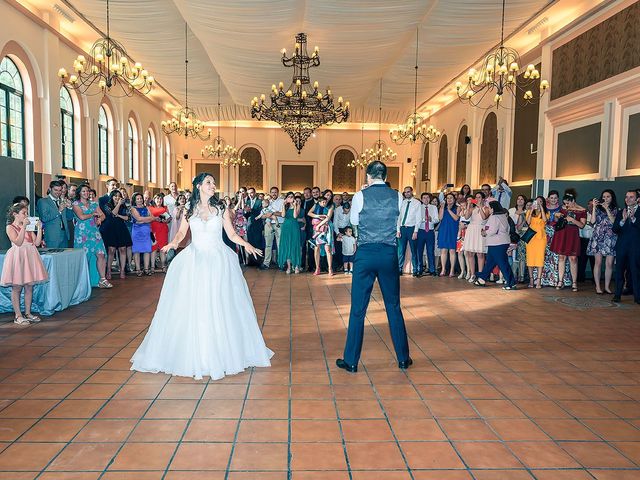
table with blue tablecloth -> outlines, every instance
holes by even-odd
[[[34,291],[32,307],[32,311],[44,316],[51,316],[55,311],[60,311],[88,300],[91,295],[90,271],[85,253],[82,249],[63,249],[58,250],[41,250],[41,257],[49,276],[49,282],[34,286]],[[11,301],[11,287],[0,287],[0,313],[13,312]],[[0,272],[3,266],[6,252],[0,252]]]

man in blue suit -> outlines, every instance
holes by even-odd
[[[49,187],[48,196],[41,198],[37,204],[37,210],[44,229],[44,239],[45,243],[48,248],[67,248],[69,239],[69,229],[67,220],[65,203],[61,201],[60,197],[62,190],[62,183],[59,181],[51,181]]]
[[[635,302],[640,304],[640,253],[639,249],[640,241],[640,208],[638,205],[638,193],[634,190],[629,190],[625,196],[625,207],[619,211],[613,225],[613,231],[617,234],[616,249],[616,276],[615,274],[616,288],[613,301],[620,303],[625,281],[625,271],[627,274],[628,283],[632,288]]]
[[[368,186],[354,195],[351,207],[351,224],[357,227],[357,247],[352,278],[351,307],[347,337],[343,358],[337,359],[336,366],[349,372],[356,372],[361,353],[364,333],[364,321],[374,283],[377,278],[380,285],[399,368],[406,369],[413,363],[410,357],[406,330],[400,304],[400,281],[398,267],[397,226],[398,218],[403,199],[402,194],[386,186],[387,168],[383,162],[373,161],[366,169]]]

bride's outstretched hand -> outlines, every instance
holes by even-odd
[[[161,252],[166,254],[167,253],[172,249],[173,249],[177,248],[172,244],[170,243],[161,248]]]
[[[263,256],[263,252],[259,249],[251,245],[249,245],[245,247],[245,251],[250,254],[257,258],[258,257]]]

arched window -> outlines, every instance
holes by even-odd
[[[431,180],[430,179],[430,143],[428,142],[424,144],[424,149],[421,168],[422,180],[424,182]]]
[[[98,159],[99,175],[109,175],[109,146],[108,133],[109,127],[107,115],[104,106],[100,106],[98,122]]]
[[[67,89],[63,85],[60,89],[59,95],[60,105],[61,148],[62,152],[62,168],[75,170],[75,156],[74,139],[75,135],[74,122],[74,106],[70,95]]]
[[[248,166],[241,167],[239,170],[239,186],[252,187],[259,191],[263,191],[263,164],[260,151],[254,147],[248,147],[242,150],[241,156],[250,163]]]
[[[497,179],[498,136],[497,121],[496,113],[492,112],[487,115],[484,123],[482,137],[482,142],[480,152],[480,161],[479,182],[491,184],[495,183]]]
[[[438,176],[437,186],[439,187],[447,183],[448,175],[448,142],[447,135],[442,135],[439,146],[438,165],[437,178]]]
[[[164,176],[165,182],[164,182],[167,186],[173,180],[171,177],[171,149],[168,137],[165,135],[164,140],[165,149],[164,147],[165,159],[165,178]]]
[[[24,159],[24,93],[22,79],[18,70],[14,62],[8,57],[4,57],[0,63],[0,155],[20,159]]]
[[[128,123],[128,154],[129,164],[128,175],[130,179],[139,180],[139,157],[138,153],[139,149],[138,144],[138,130],[130,117]]]
[[[467,138],[468,128],[465,124],[460,130],[457,143],[456,164],[456,179],[455,183],[457,186],[461,186],[466,183],[467,157]]]
[[[155,183],[156,181],[156,151],[155,136],[153,131],[149,128],[147,136],[147,178],[148,182]]]
[[[334,156],[334,161],[332,167],[332,189],[337,192],[344,192],[342,191],[353,192],[356,190],[356,169],[348,165],[355,159],[355,157],[353,152],[347,149],[339,149]]]

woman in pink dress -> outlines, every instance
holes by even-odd
[[[6,255],[0,280],[0,286],[12,286],[12,303],[15,314],[14,323],[21,325],[29,324],[31,322],[39,322],[41,319],[31,313],[31,307],[33,296],[33,285],[48,282],[48,274],[41,259],[36,247],[42,244],[42,227],[40,221],[35,221],[36,233],[26,230],[30,223],[27,217],[27,207],[21,203],[10,206],[7,212],[7,220],[6,233],[12,244]],[[24,291],[25,315],[22,315],[20,301],[23,287]]]

